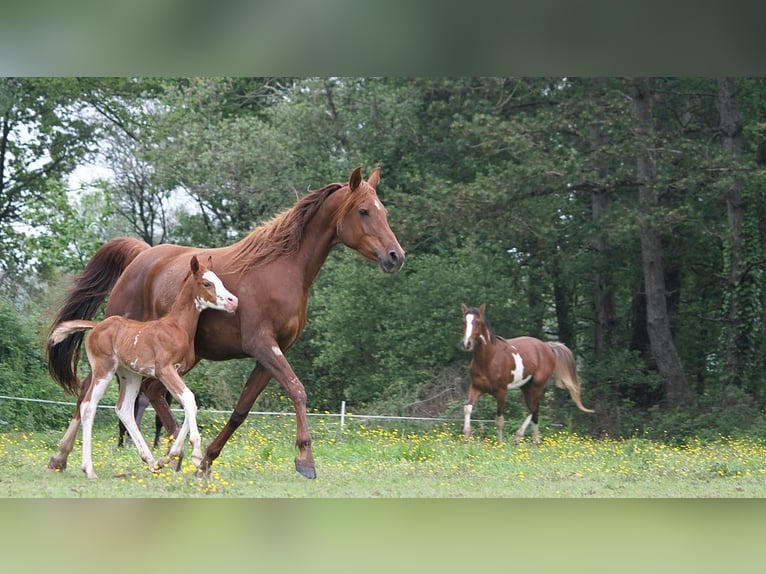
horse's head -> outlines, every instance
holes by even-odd
[[[190,266],[192,278],[194,282],[194,298],[198,311],[208,308],[218,310],[222,310],[228,313],[234,313],[238,305],[238,298],[226,289],[221,280],[212,270],[212,257],[208,257],[208,261],[207,265],[200,264],[195,254],[191,259]]]
[[[375,168],[366,182],[361,178],[361,168],[356,168],[352,173],[347,184],[348,194],[340,210],[337,226],[337,235],[341,242],[357,251],[370,260],[377,261],[383,271],[389,273],[399,271],[404,264],[405,254],[387,220],[387,211],[378,197],[376,187],[379,181],[379,168]]]
[[[463,319],[464,331],[462,341],[462,348],[467,351],[473,351],[477,340],[480,339],[487,343],[485,333],[487,330],[487,322],[485,316],[485,304],[481,304],[479,308],[473,307],[469,308],[465,304],[461,304],[463,312]]]

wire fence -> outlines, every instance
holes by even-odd
[[[357,421],[369,421],[373,420],[382,421],[425,422],[462,422],[463,418],[451,417],[430,417],[383,415],[352,413],[346,410],[346,401],[342,401],[339,413],[326,412],[318,413],[307,412],[308,417],[338,418],[341,430],[345,427],[346,422],[350,419]],[[76,402],[62,401],[0,395],[1,400],[47,404],[76,407]],[[248,415],[265,416],[295,416],[295,412],[265,411],[249,411]],[[231,414],[233,410],[199,409],[198,414],[220,414],[227,415]],[[99,404],[97,408],[114,410],[116,405]],[[491,423],[495,421],[486,419],[472,419],[472,422],[481,423]],[[171,411],[182,413],[184,409],[171,407]],[[154,411],[150,405],[147,410]]]

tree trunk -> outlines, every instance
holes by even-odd
[[[647,327],[651,350],[658,370],[666,382],[666,402],[671,407],[681,406],[689,400],[689,389],[680,358],[673,340],[668,312],[663,264],[663,249],[659,233],[652,221],[658,204],[656,188],[656,165],[652,141],[654,133],[653,124],[652,96],[648,80],[639,78],[633,84],[631,97],[636,126],[637,137],[642,140],[637,157],[638,202],[641,216],[640,241],[647,310]]]
[[[594,345],[595,356],[601,356],[608,350],[616,348],[617,344],[617,329],[616,306],[610,258],[610,244],[606,231],[599,231],[591,243],[595,254],[596,265],[593,274]],[[608,210],[612,192],[599,184],[591,193],[591,208],[592,218],[598,229],[599,219],[605,216]],[[606,144],[606,139],[599,125],[595,123],[590,127],[590,135],[591,147],[594,152]],[[596,78],[591,81],[590,88],[591,97],[595,101],[604,97],[605,87],[604,78]],[[607,175],[605,169],[599,169],[599,180]]]
[[[725,331],[725,354],[726,382],[741,386],[745,378],[747,345],[743,345],[740,336],[742,327],[740,324],[742,304],[739,288],[742,277],[743,237],[743,224],[745,216],[745,203],[743,199],[743,178],[734,175],[726,194],[727,219],[729,227],[728,246],[724,267],[728,270],[724,309]],[[742,120],[738,107],[736,92],[736,80],[732,78],[719,78],[718,83],[718,103],[720,118],[720,127],[723,147],[731,153],[735,163],[741,159],[743,150]]]

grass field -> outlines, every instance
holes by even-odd
[[[405,429],[388,423],[377,424],[351,419],[341,435],[337,419],[319,416],[310,419],[318,477],[309,481],[294,472],[294,419],[289,416],[251,416],[228,443],[207,479],[197,477],[188,455],[179,473],[166,468],[153,475],[132,449],[117,449],[113,413],[107,413],[95,430],[94,459],[99,480],[88,481],[80,469],[81,445],[79,438],[65,472],[48,472],[46,465],[63,431],[0,433],[0,497],[11,498],[242,498],[460,498],[659,498],[668,497],[697,498],[764,497],[766,493],[766,444],[763,440],[723,437],[711,442],[691,441],[681,447],[642,439],[598,439],[544,429],[543,444],[535,447],[528,439],[519,445],[495,443],[492,425],[478,431],[470,443],[464,444],[457,424]],[[203,448],[224,423],[225,417],[201,414]]]

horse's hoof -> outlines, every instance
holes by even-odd
[[[51,457],[47,466],[48,469],[54,471],[64,471],[67,467],[67,463],[66,459],[60,460],[55,456]]]
[[[316,473],[315,468],[313,464],[301,462],[296,458],[295,465],[296,471],[306,478],[311,479],[316,479]]]

